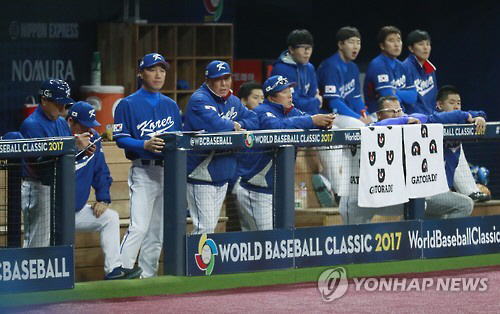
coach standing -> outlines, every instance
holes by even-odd
[[[74,102],[70,95],[71,90],[69,86],[65,81],[51,78],[43,82],[39,92],[39,104],[35,111],[23,121],[20,128],[20,132],[23,138],[38,138],[71,136],[71,132],[66,121],[63,117]],[[44,247],[50,245],[50,215],[49,211],[50,201],[50,187],[47,183],[45,178],[41,175],[42,168],[37,164],[30,164],[28,160],[23,172],[26,176],[23,179],[21,190],[21,203],[24,214],[25,235],[24,236],[24,247]],[[90,138],[90,133],[75,135],[77,148],[82,149],[88,146]]]
[[[156,136],[166,132],[180,131],[182,127],[179,109],[175,101],[159,93],[165,82],[166,71],[170,66],[159,53],[151,53],[144,56],[139,65],[139,74],[142,81],[142,87],[136,92],[121,100],[116,109],[113,132],[117,145],[125,150],[125,156],[133,162],[129,172],[128,182],[130,191],[130,222],[129,227],[122,241],[121,248],[123,267],[129,269],[133,268],[140,248],[139,265],[143,270],[142,278],[152,277],[156,275],[163,241],[163,162],[161,151],[164,145],[164,141]]]
[[[246,129],[255,129],[259,126],[256,114],[243,106],[238,98],[232,94],[231,89],[232,80],[229,64],[223,61],[215,60],[208,64],[205,72],[206,82],[194,92],[188,103],[185,120],[184,131],[197,131],[204,130],[208,132],[240,131]],[[235,155],[227,152],[206,151],[194,153],[190,151],[188,155],[187,172],[187,196],[188,206],[193,222],[194,229],[192,234],[210,233],[214,232],[227,189],[229,180],[234,178],[237,164]]]

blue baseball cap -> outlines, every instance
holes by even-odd
[[[170,68],[170,66],[168,62],[166,62],[163,56],[157,53],[149,53],[144,56],[139,65],[139,70],[141,70],[145,68],[151,67],[155,65],[160,64],[164,66],[166,70]]]
[[[267,97],[269,94],[278,92],[283,90],[289,87],[293,87],[297,84],[294,82],[289,83],[287,78],[278,74],[267,79],[264,84],[263,87],[265,97]]]
[[[102,125],[96,120],[96,110],[92,105],[87,102],[83,101],[79,101],[74,104],[68,111],[68,116],[76,120],[83,125],[89,128]]]
[[[39,95],[45,97],[49,100],[56,102],[57,104],[61,104],[65,105],[74,103],[74,100],[70,96],[71,91],[69,85],[65,81],[58,79],[46,79],[42,84],[39,90]]]
[[[214,60],[209,63],[206,68],[205,75],[206,78],[217,78],[226,75],[231,74],[231,71],[228,63],[220,60]]]

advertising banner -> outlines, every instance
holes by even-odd
[[[54,247],[26,248],[20,248],[10,249],[4,248],[0,249],[0,293],[11,293],[50,290],[68,289],[74,287],[74,255],[73,246],[56,246]]]

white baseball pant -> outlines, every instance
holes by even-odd
[[[273,213],[272,206],[273,202],[272,198],[273,194],[261,193],[248,190],[238,185],[237,193],[238,207],[240,208],[239,212],[243,215],[243,219],[246,223],[242,227],[242,231],[268,230],[273,228]]]
[[[221,186],[206,185],[187,183],[187,197],[188,209],[192,218],[194,228],[191,234],[195,234],[214,233],[218,220],[223,202],[227,191],[228,183]]]
[[[93,213],[93,211],[90,205],[86,204],[81,210],[75,213],[75,231],[98,231],[100,234],[100,242],[104,255],[104,270],[106,274],[110,273],[114,268],[122,266],[120,251],[120,229],[119,216],[117,212],[109,208],[97,218]]]
[[[473,209],[473,201],[467,196],[449,191],[426,198],[425,212],[426,218],[433,219],[443,219],[469,217]],[[394,216],[403,215],[404,211],[404,205],[400,204],[378,208],[368,208],[358,206],[358,197],[348,196],[342,196],[340,202],[339,210],[345,224],[351,224],[370,223],[374,215],[387,216]]]
[[[50,245],[50,186],[44,185],[37,181],[30,179],[23,179],[21,186],[21,206],[23,210],[24,220],[24,248],[35,247],[46,247]]]
[[[164,170],[162,166],[150,165],[143,166],[140,159],[136,159],[132,163],[129,173],[128,181],[130,192],[130,221],[128,229],[121,243],[121,256],[124,268],[133,268],[140,248],[139,265],[143,270],[141,278],[153,277],[157,275],[158,266],[163,242],[163,190]]]
[[[334,193],[338,194],[340,189],[341,182],[342,166],[342,149],[344,146],[340,145],[336,145],[331,147],[331,149],[327,149],[327,147],[318,148],[319,157],[323,166],[323,175],[331,182]],[[366,125],[358,119],[349,116],[343,115],[337,115],[334,121],[334,128],[358,128]]]
[[[480,192],[473,177],[470,168],[466,159],[464,150],[461,144],[460,150],[461,149],[459,160],[454,176],[454,187],[458,193],[462,194],[467,196],[475,192]]]

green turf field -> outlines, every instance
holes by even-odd
[[[292,269],[223,275],[188,277],[162,276],[157,278],[111,281],[101,281],[76,283],[74,289],[53,291],[0,295],[0,306],[12,306],[98,299],[185,293],[212,290],[228,289],[242,287],[300,283],[316,281],[321,273],[330,267],[315,267],[311,268]],[[435,259],[427,259],[374,263],[343,265],[337,265],[345,268],[349,278],[356,277],[365,277],[449,270],[500,265],[500,254],[488,254],[462,257]]]

